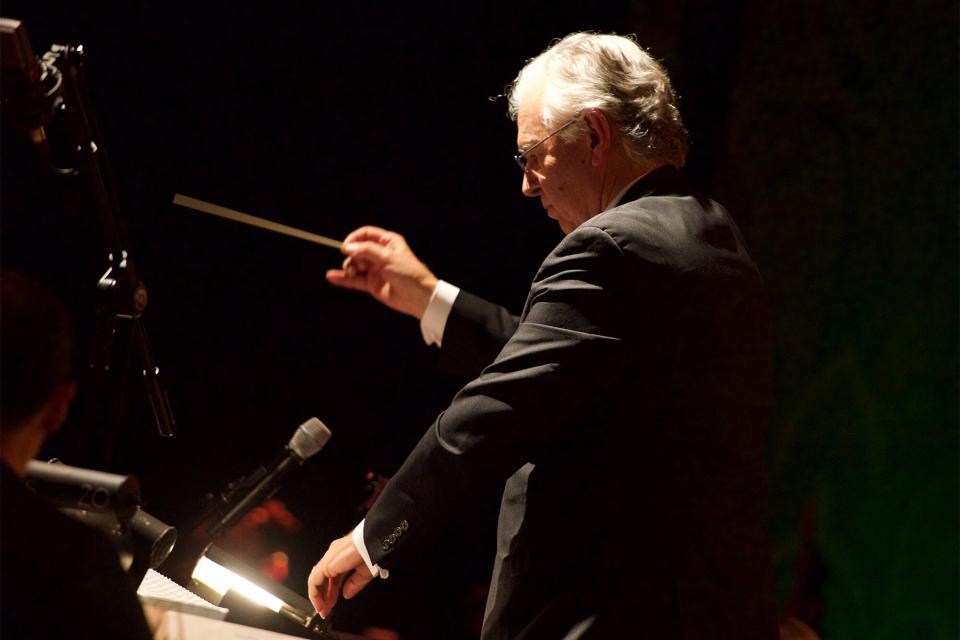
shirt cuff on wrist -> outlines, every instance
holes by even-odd
[[[441,346],[446,323],[460,289],[455,286],[444,281],[440,280],[434,289],[427,307],[421,319],[420,326],[425,344]]]
[[[362,520],[354,529],[352,533],[352,540],[368,569],[374,577],[385,579],[389,577],[389,570],[384,569],[372,563],[369,554],[365,545],[363,532],[364,528],[364,521]]]

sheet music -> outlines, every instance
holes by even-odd
[[[214,605],[186,589],[165,576],[149,568],[137,591],[137,595],[142,603],[156,606],[164,609],[182,612],[218,620],[224,620],[229,610]]]
[[[163,619],[154,633],[154,640],[299,640],[294,636],[223,621],[213,620],[175,611],[169,611],[164,613]]]

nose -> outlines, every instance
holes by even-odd
[[[522,193],[528,197],[537,197],[540,193],[540,186],[539,179],[536,174],[528,169],[524,171],[522,183]]]

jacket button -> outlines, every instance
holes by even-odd
[[[400,528],[404,531],[407,531],[409,528],[409,524],[407,520],[402,520],[400,524]]]
[[[392,534],[387,537],[387,543],[390,545],[394,545],[396,542],[396,536]]]
[[[400,527],[396,527],[393,532],[393,535],[397,537],[401,536],[403,532]]]
[[[383,542],[381,546],[381,550],[385,552],[389,550],[390,548],[390,546],[386,543],[388,542]]]

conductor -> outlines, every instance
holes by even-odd
[[[699,193],[682,173],[688,143],[671,83],[663,68],[630,38],[577,32],[557,42],[523,67],[509,91],[509,113],[516,122],[523,195],[537,199],[566,235],[538,268],[520,317],[436,278],[395,232],[363,226],[345,238],[343,267],[326,273],[331,284],[365,291],[390,308],[420,319],[426,342],[440,346],[442,356],[472,377],[423,436],[365,518],[351,534],[334,541],[307,579],[310,597],[320,614],[327,616],[342,591],[350,599],[375,577],[410,569],[452,518],[483,493],[502,492],[495,561],[482,633],[483,640],[550,638],[760,639],[777,637],[767,530],[763,443],[768,407],[770,346],[767,313],[761,278],[730,215],[722,206]]]

